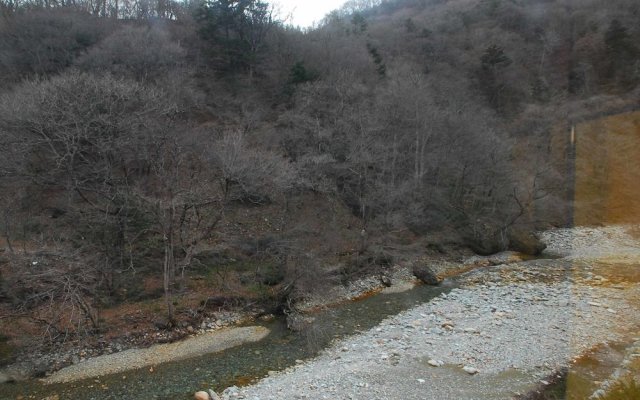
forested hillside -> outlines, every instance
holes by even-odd
[[[19,327],[54,340],[105,331],[107,310],[133,302],[145,304],[151,314],[166,314],[168,327],[185,318],[196,318],[213,296],[226,305],[250,304],[278,310],[290,307],[312,290],[383,270],[395,262],[428,252],[441,253],[464,247],[485,255],[506,249],[531,250],[531,233],[540,228],[570,225],[573,180],[571,126],[599,117],[637,109],[640,91],[640,3],[634,0],[351,0],[313,29],[292,28],[266,3],[258,0],[164,1],[0,1],[0,204],[3,245],[0,262],[0,323],[20,320]]]

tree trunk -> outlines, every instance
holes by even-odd
[[[9,211],[5,210],[4,217],[4,228],[5,232],[4,233],[6,242],[8,247],[11,254],[14,254],[14,250],[11,242],[10,233],[10,224]]]
[[[175,319],[175,314],[173,302],[173,285],[175,270],[175,261],[174,254],[173,235],[170,233],[166,239],[164,252],[165,252],[163,275],[163,281],[165,300],[167,308],[167,316],[170,323],[173,324]]]

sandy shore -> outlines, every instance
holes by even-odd
[[[131,349],[116,353],[92,358],[80,363],[61,369],[43,380],[46,383],[55,383],[68,382],[126,371],[145,367],[149,367],[166,362],[190,358],[209,353],[214,353],[246,343],[259,341],[269,334],[269,329],[259,326],[250,326],[252,327],[228,328],[199,335],[179,342],[156,345],[142,349]]]

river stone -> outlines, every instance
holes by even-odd
[[[380,278],[381,283],[386,287],[388,287],[392,286],[392,282],[393,284],[391,277],[387,275],[382,275]]]
[[[479,370],[473,367],[469,366],[464,366],[463,369],[466,372],[471,375],[474,375],[478,373],[479,371]]]
[[[225,400],[238,398],[239,396],[239,389],[237,386],[233,386],[225,389],[222,394],[222,398]]]
[[[454,321],[446,320],[441,325],[442,328],[449,330],[453,330],[453,329],[455,325],[453,322]]]
[[[6,373],[2,372],[0,372],[0,384],[11,382],[13,382],[15,379]]]
[[[415,265],[413,268],[413,275],[424,283],[428,285],[439,285],[440,281],[434,272],[428,266],[424,265]]]
[[[494,227],[484,226],[480,235],[476,230],[467,229],[463,234],[464,244],[470,248],[476,254],[484,256],[489,256],[505,250],[505,242],[499,229]]]
[[[210,397],[208,393],[204,391],[199,391],[195,393],[194,398],[196,400],[210,400]]]
[[[519,229],[511,229],[508,233],[509,247],[510,249],[524,254],[536,256],[546,249],[547,246],[533,233]]]
[[[428,362],[428,364],[434,367],[439,367],[444,365],[444,362],[440,360],[430,359]]]
[[[217,394],[217,393],[210,389],[207,391],[211,400],[220,400],[220,398]]]

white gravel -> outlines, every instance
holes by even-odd
[[[540,238],[548,245],[546,252],[557,254],[570,259],[598,259],[612,257],[623,260],[628,259],[637,261],[640,256],[639,240],[640,236],[640,227],[628,225],[617,225],[606,227],[582,227],[550,230],[542,233]]]
[[[637,262],[627,268],[638,268],[638,249],[624,227],[601,229],[558,230],[544,235],[552,251],[561,252],[570,258],[558,260],[541,260],[493,267],[468,274],[462,287],[384,321],[366,333],[339,341],[316,358],[265,378],[255,385],[227,392],[227,398],[274,399],[507,399],[536,385],[546,376],[599,343],[620,341],[635,333],[640,325],[640,289],[637,283],[615,284],[590,272],[593,258],[617,255]]]

